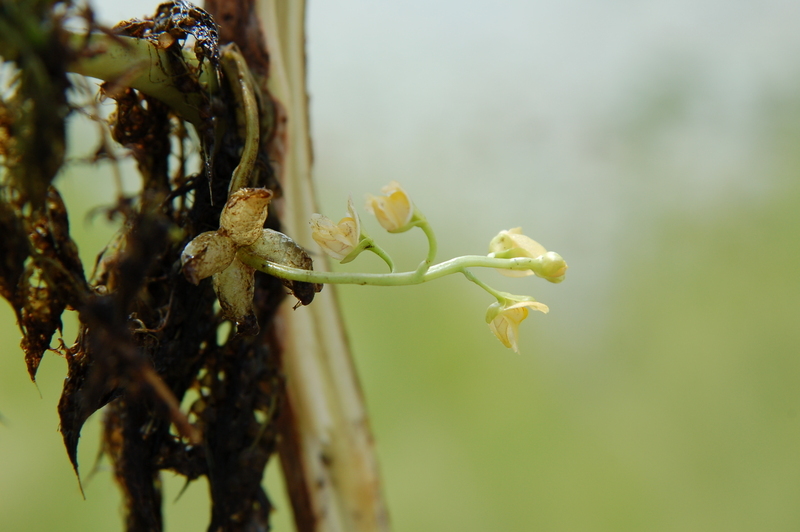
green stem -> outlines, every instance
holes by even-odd
[[[369,246],[365,248],[367,250],[375,254],[383,260],[387,264],[389,268],[391,273],[395,273],[395,266],[392,260],[388,254],[376,243],[372,242]]]
[[[68,71],[113,82],[123,87],[131,87],[160,100],[168,105],[181,117],[197,126],[203,125],[200,110],[207,95],[217,93],[219,89],[216,73],[207,60],[200,65],[194,53],[186,50],[182,50],[182,58],[187,69],[196,73],[201,92],[183,92],[175,84],[176,74],[172,69],[170,57],[167,52],[146,39],[100,33],[88,34],[77,32],[70,35],[69,42],[75,53],[76,60],[67,66]]]
[[[415,208],[415,216],[418,220],[415,224],[424,232],[428,242],[428,252],[425,260],[420,264],[415,273],[420,277],[424,276],[434,262],[437,251],[437,241],[434,233],[430,225],[424,215]]]
[[[530,270],[534,265],[534,259],[525,257],[510,259],[500,259],[483,256],[464,256],[452,259],[433,266],[420,275],[419,271],[415,271],[381,274],[338,272],[320,272],[296,268],[271,262],[248,252],[248,248],[241,248],[238,253],[239,259],[246,264],[263,272],[284,279],[310,283],[331,284],[350,284],[384,286],[401,286],[419,284],[455,273],[463,273],[466,268],[475,267],[496,268],[514,270]]]
[[[504,295],[481,281],[476,277],[469,270],[465,269],[461,273],[469,280],[477,285],[482,288],[493,296],[499,301],[506,299]]]
[[[249,185],[250,177],[258,155],[260,132],[259,114],[255,84],[244,59],[237,46],[233,45],[224,49],[220,62],[223,70],[230,84],[242,114],[244,134],[244,143],[240,162],[234,170],[231,179],[229,187],[229,195],[234,192]]]

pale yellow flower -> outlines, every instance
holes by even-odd
[[[508,300],[502,303],[498,301],[492,304],[487,311],[486,320],[491,330],[495,335],[506,347],[511,348],[519,354],[518,342],[517,341],[519,324],[528,316],[529,308],[535,310],[545,313],[549,312],[549,308],[542,303],[531,300],[513,301],[515,300]]]
[[[352,198],[349,198],[347,207],[348,215],[335,224],[328,218],[320,214],[313,214],[310,221],[312,237],[321,247],[326,254],[337,260],[342,261],[359,245],[361,233],[360,220],[353,206]]]
[[[377,196],[367,195],[366,210],[375,216],[383,228],[390,232],[402,232],[409,229],[408,225],[412,219],[414,212],[414,206],[407,194],[396,181],[392,181],[390,184],[382,188],[383,196]]]

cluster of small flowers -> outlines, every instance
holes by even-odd
[[[386,262],[391,271],[384,274],[374,274],[314,272],[311,259],[305,250],[284,234],[263,227],[273,192],[265,189],[242,188],[231,195],[221,215],[219,229],[201,234],[187,244],[182,255],[182,266],[187,279],[195,284],[210,276],[224,316],[236,322],[238,334],[255,334],[258,330],[253,308],[254,272],[258,269],[279,277],[302,304],[309,304],[324,283],[346,283],[392,285],[396,286],[424,282],[453,273],[461,273],[496,298],[487,310],[486,321],[494,334],[504,345],[518,352],[518,326],[532,310],[548,313],[548,307],[529,296],[516,295],[495,290],[479,280],[468,269],[474,267],[494,267],[505,275],[515,277],[535,275],[554,283],[564,281],[567,265],[559,254],[545,249],[542,245],[523,234],[520,227],[502,231],[490,241],[488,255],[458,257],[437,265],[432,265],[436,249],[435,237],[424,215],[418,210],[400,185],[394,181],[382,189],[384,195],[367,197],[366,208],[389,233],[401,233],[418,226],[424,231],[429,243],[428,255],[416,271],[396,273],[390,257],[364,231],[351,199],[347,202],[347,215],[335,224],[325,216],[314,214],[310,222],[313,238],[327,254],[342,263],[350,262],[363,251],[373,251]]]
[[[536,275],[554,283],[564,281],[567,265],[559,254],[546,250],[542,245],[523,234],[520,227],[500,232],[489,244],[489,257],[503,259],[526,258],[534,259],[536,268],[523,270],[499,269],[504,275],[515,277]],[[314,214],[310,222],[313,238],[329,256],[343,263],[350,262],[373,241],[362,231],[360,220],[350,197],[347,207],[347,215],[336,224],[323,215]],[[530,309],[546,313],[550,310],[547,306],[528,296],[518,296],[503,292],[495,291],[480,283],[498,299],[487,310],[486,320],[491,330],[504,345],[518,352],[518,326],[528,315]],[[366,210],[375,216],[382,227],[392,233],[404,232],[415,226],[417,222],[424,219],[401,186],[395,181],[382,189],[383,196],[367,196]]]

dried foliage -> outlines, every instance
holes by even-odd
[[[0,5],[0,56],[18,69],[18,80],[0,102],[0,294],[12,304],[23,336],[22,345],[31,378],[60,328],[63,311],[72,309],[79,314],[80,330],[74,344],[54,347],[68,362],[68,374],[58,408],[67,455],[78,473],[77,446],[83,424],[92,413],[105,406],[104,447],[125,497],[127,530],[162,530],[159,472],[165,468],[185,476],[188,482],[204,475],[208,478],[213,506],[209,530],[268,530],[270,504],[260,485],[265,467],[277,444],[276,416],[285,395],[271,320],[286,291],[279,280],[262,275],[256,277],[254,310],[262,331],[256,336],[231,334],[221,339],[222,318],[215,308],[215,296],[209,280],[195,286],[186,280],[180,266],[181,250],[199,233],[216,230],[227,196],[230,177],[239,160],[243,140],[230,87],[223,81],[218,99],[201,96],[195,105],[205,125],[198,128],[205,166],[202,172],[185,177],[186,161],[171,149],[186,142],[184,125],[168,106],[119,83],[106,83],[102,89],[118,106],[110,121],[112,137],[134,157],[143,181],[137,197],[123,198],[108,210],[124,220],[122,230],[99,256],[88,282],[69,231],[68,212],[52,182],[64,160],[68,81],[63,68],[70,59],[61,26],[70,6],[46,0],[23,2],[1,0]],[[117,26],[116,33],[150,39],[171,53],[173,72],[181,72],[177,85],[194,98],[198,93],[194,69],[184,63],[180,48],[191,38],[198,61],[217,67],[221,43],[212,15],[184,1],[162,3],[152,19],[128,21]],[[275,105],[265,91],[259,96],[262,128],[260,153],[250,184],[280,193],[270,158],[282,150],[275,146]],[[178,405],[190,389],[199,397],[184,414]],[[279,231],[279,223],[272,211],[264,226]],[[90,30],[95,28],[90,12],[82,12]],[[268,58],[262,47],[259,58]]]

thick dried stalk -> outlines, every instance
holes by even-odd
[[[287,381],[288,404],[283,417],[283,439],[280,444],[280,454],[299,532],[355,532],[388,531],[390,527],[381,488],[376,455],[362,392],[353,365],[333,288],[329,286],[319,294],[313,304],[295,312],[286,303],[279,318],[283,323],[278,337],[284,340],[283,367]],[[288,119],[286,126],[286,147],[281,174],[286,204],[281,219],[286,232],[302,245],[314,249],[307,222],[316,210],[311,174],[312,156],[309,129],[305,63],[305,2],[280,2],[276,0],[260,0],[257,6],[270,54],[269,90],[283,106]],[[325,260],[317,260],[314,269],[327,270]]]

